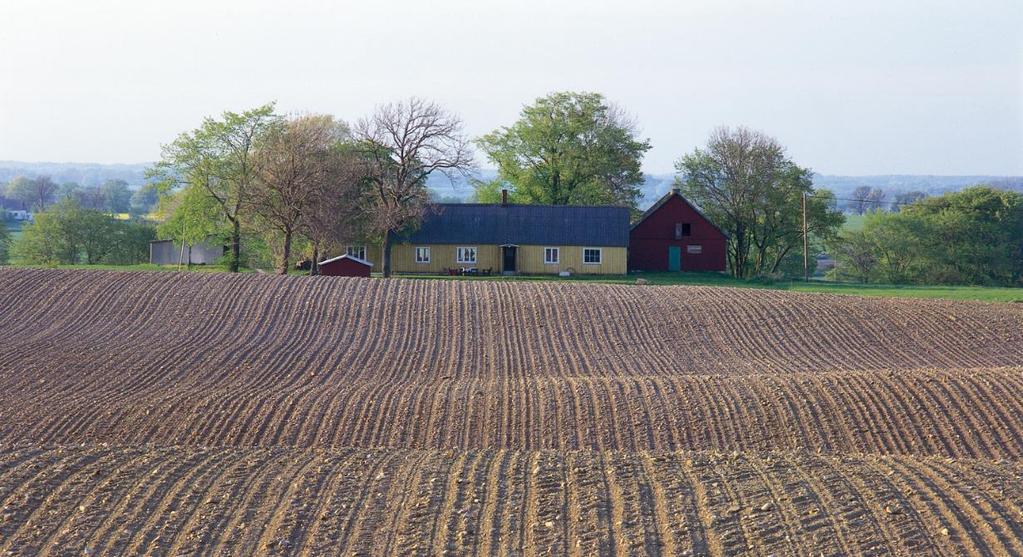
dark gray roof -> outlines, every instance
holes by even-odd
[[[438,204],[430,207],[419,229],[402,239],[410,243],[433,244],[471,244],[562,245],[627,247],[629,239],[629,210],[623,207],[599,206],[510,205],[488,204]]]

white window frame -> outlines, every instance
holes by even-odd
[[[431,262],[431,251],[430,247],[426,246],[416,246],[415,249],[415,262],[418,264],[427,264]],[[420,258],[420,253],[425,254],[425,258]]]
[[[687,244],[686,254],[698,255],[703,253],[702,248],[702,244]]]
[[[475,246],[458,246],[456,249],[456,263],[463,264],[477,264],[478,258],[478,248]],[[464,257],[467,253],[471,253],[471,259]]]
[[[583,247],[582,250],[582,260],[584,265],[601,265],[603,260],[602,255],[602,248],[596,247]],[[594,262],[590,262],[586,261],[586,252],[591,250],[597,252],[597,256],[598,260]]]
[[[364,245],[350,245],[346,246],[345,253],[351,257],[355,257],[363,260],[367,260],[367,247]]]
[[[553,265],[560,264],[560,247],[549,246],[551,247],[544,247],[544,263],[548,265]],[[548,257],[552,252],[554,256],[553,259]]]

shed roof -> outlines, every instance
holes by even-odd
[[[410,234],[404,241],[425,244],[457,244],[462,243],[504,245],[562,245],[627,247],[629,240],[629,209],[622,207],[607,206],[464,204],[438,204],[431,207],[418,230]]]
[[[372,267],[373,263],[363,259],[347,254],[319,262],[318,265],[322,265],[345,259],[367,266]]]

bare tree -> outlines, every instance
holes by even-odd
[[[418,224],[428,203],[427,177],[437,171],[452,179],[457,174],[465,175],[472,169],[473,159],[470,145],[462,130],[463,124],[458,117],[434,103],[413,97],[407,101],[379,106],[373,115],[360,121],[355,132],[368,167],[367,175],[374,188],[374,205],[371,225],[383,242],[383,275],[388,278],[391,273],[391,241],[399,233]]]
[[[903,207],[921,200],[927,197],[927,193],[920,191],[910,191],[908,192],[903,192],[895,194],[894,199],[891,203],[891,210],[895,212],[901,211]]]
[[[303,221],[320,198],[326,184],[336,178],[335,152],[339,143],[349,137],[348,127],[328,115],[311,115],[297,117],[270,127],[258,147],[254,161],[256,182],[248,201],[256,215],[270,227],[282,235],[282,244],[276,267],[277,274],[286,274],[289,269],[292,243],[295,235],[303,229]]]
[[[886,191],[876,188],[871,190],[867,200],[867,206],[868,210],[879,211],[882,209],[884,200],[887,196]]]
[[[853,209],[856,214],[861,215],[865,213],[868,207],[872,192],[871,188],[867,186],[859,186],[853,190],[851,196]]]
[[[338,247],[347,242],[366,239],[370,234],[368,223],[372,216],[373,194],[367,175],[367,164],[352,142],[346,142],[334,149],[328,161],[330,165],[328,175],[315,188],[301,223],[302,234],[311,242],[313,251],[310,274],[319,274],[318,264],[321,254],[334,247]]]

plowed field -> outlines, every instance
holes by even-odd
[[[407,555],[471,554],[670,555],[693,554],[1023,554],[1023,305],[867,298],[701,287],[649,287],[584,284],[431,281],[0,269],[0,554],[280,554]]]

